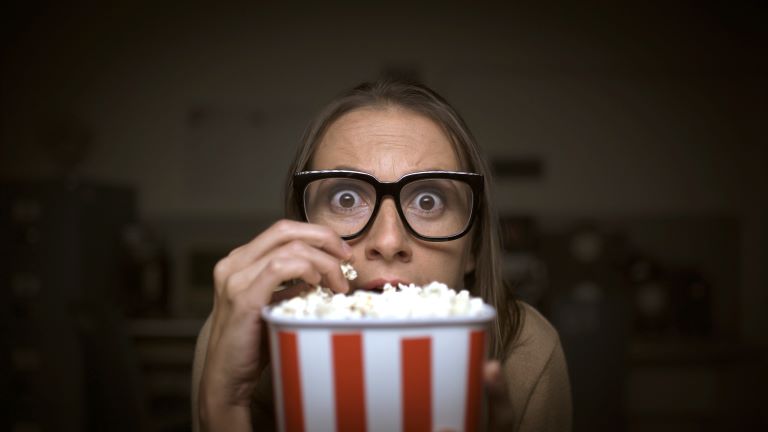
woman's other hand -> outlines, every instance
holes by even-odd
[[[509,387],[503,374],[501,365],[499,361],[490,361],[485,364],[483,373],[488,396],[489,410],[489,430],[494,431],[506,431],[513,430],[514,426],[514,414],[509,392]]]
[[[499,361],[494,360],[488,362],[484,365],[483,376],[488,398],[489,408],[488,430],[496,432],[509,431],[514,430],[514,417],[508,387],[505,379],[503,375]],[[455,432],[453,429],[445,428],[439,428],[434,432]]]
[[[341,272],[339,264],[352,258],[351,249],[338,235],[327,227],[281,219],[250,242],[235,249],[215,266],[214,273],[215,288],[210,337],[200,387],[199,407],[201,422],[210,429],[232,430],[250,427],[250,402],[256,387],[259,365],[265,360],[260,358],[261,308],[274,300],[273,292],[286,281],[299,279],[311,285],[321,284],[337,292],[348,292],[349,284]],[[295,288],[279,292],[282,297],[295,293]]]

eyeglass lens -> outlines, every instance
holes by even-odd
[[[425,237],[445,237],[452,236],[464,231],[471,217],[473,199],[471,186],[463,182],[451,179],[421,179],[407,184],[400,190],[399,202],[408,224],[418,234]],[[329,226],[342,236],[355,235],[366,226],[376,206],[376,191],[373,185],[361,180],[344,178],[327,178],[314,181],[307,185],[303,196],[308,222]]]

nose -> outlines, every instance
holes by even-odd
[[[366,243],[365,248],[366,258],[373,260],[380,259],[386,261],[394,261],[407,262],[411,260],[412,252],[411,244],[408,233],[400,218],[396,208],[394,202],[391,198],[385,198],[382,203],[378,213],[364,240]]]

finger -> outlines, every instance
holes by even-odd
[[[256,278],[261,276],[271,261],[292,258],[299,258],[309,261],[322,276],[320,281],[306,281],[314,285],[320,284],[329,288],[336,292],[349,292],[349,282],[342,273],[339,260],[323,251],[306,244],[302,241],[295,240],[272,251],[265,257],[253,263],[242,270],[233,274],[227,279],[225,286],[228,291],[237,291],[248,288]],[[271,289],[274,291],[276,287]]]
[[[233,268],[240,269],[259,257],[280,246],[295,240],[300,240],[310,245],[323,250],[341,260],[347,261],[352,259],[351,248],[334,231],[327,227],[319,225],[287,220],[282,220],[277,222],[249,243],[234,250],[230,255]]]
[[[485,384],[490,395],[494,397],[502,397],[506,396],[506,386],[502,375],[500,362],[495,360],[486,362],[483,373]]]
[[[514,414],[512,407],[509,391],[502,369],[501,364],[497,361],[491,361],[486,363],[483,371],[489,405],[490,429],[499,431],[508,430],[514,426]]]
[[[256,311],[260,312],[261,307],[267,304],[272,294],[273,287],[278,286],[281,281],[292,279],[301,279],[311,284],[318,284],[322,278],[321,274],[310,261],[299,258],[283,258],[271,260],[264,270],[254,281],[248,289],[242,290],[233,294],[232,298],[235,308],[248,311]]]
[[[275,290],[273,290],[269,303],[272,304],[298,296],[305,292],[315,289],[315,286],[299,280],[294,283],[287,283]]]
[[[228,286],[217,293],[220,306],[216,309],[220,309],[224,312],[218,315],[215,328],[212,332],[212,339],[217,340],[223,333],[226,327],[231,325],[240,326],[242,319],[259,320],[261,307],[268,304],[273,290],[282,280],[301,279],[313,284],[318,284],[323,277],[308,260],[292,257],[278,257],[268,261],[262,272],[255,276],[248,286],[244,289],[240,287]],[[238,280],[232,282],[231,277],[229,283],[241,283],[245,280],[245,276],[239,276]]]
[[[349,283],[343,275],[340,268],[338,259],[321,250],[308,245],[302,241],[296,240],[271,251],[265,258],[256,261],[249,266],[226,277],[224,282],[218,281],[216,285],[216,303],[221,302],[224,309],[240,306],[234,303],[234,298],[238,297],[238,293],[250,289],[260,291],[244,297],[249,299],[250,308],[257,310],[263,305],[270,304],[273,300],[273,293],[276,287],[286,279],[282,279],[273,285],[254,282],[271,280],[265,277],[268,273],[272,273],[271,268],[287,263],[295,269],[296,264],[290,264],[297,260],[303,260],[307,263],[297,277],[290,270],[286,273],[277,273],[291,279],[299,277],[311,285],[322,284],[338,292],[349,292]],[[305,287],[296,286],[277,296],[277,299],[287,298],[298,294]],[[222,326],[216,326],[213,339],[215,343],[223,330]],[[226,319],[230,318],[230,313],[223,313]],[[217,272],[221,271],[221,264],[217,264]]]
[[[347,293],[350,288],[349,281],[345,278],[340,266],[341,263],[338,258],[307,244],[302,241],[292,241],[292,242],[280,248],[274,252],[275,257],[287,257],[302,258],[310,261],[313,265],[320,273],[322,277],[321,282],[305,281],[316,285],[319,284],[336,292]]]

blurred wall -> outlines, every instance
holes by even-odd
[[[491,157],[535,156],[544,160],[544,178],[517,182],[500,181],[497,193],[502,211],[592,217],[635,215],[730,214],[742,221],[741,278],[742,337],[747,341],[768,343],[768,319],[763,311],[768,304],[768,227],[768,160],[761,111],[766,95],[762,5],[744,2],[724,7],[645,6],[628,9],[615,6],[557,5],[457,8],[435,5],[381,3],[360,8],[349,6],[221,6],[217,8],[144,2],[118,2],[112,6],[31,8],[20,4],[5,18],[0,163],[3,178],[40,178],[60,174],[62,164],[51,158],[53,142],[82,137],[92,144],[74,171],[77,177],[137,186],[142,217],[226,215],[280,215],[283,177],[301,132],[313,112],[339,91],[388,69],[415,72],[459,107]]]

